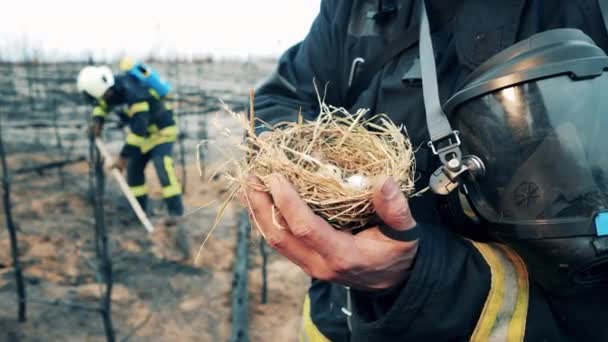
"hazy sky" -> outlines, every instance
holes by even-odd
[[[152,50],[163,55],[173,55],[177,53],[183,56],[209,54],[221,56],[277,55],[304,37],[319,9],[320,0],[200,0],[196,1],[178,0],[161,1],[119,0],[86,1],[68,0],[21,0],[12,2],[0,12],[0,53],[5,56],[7,51],[20,51],[23,43],[43,50],[45,54],[57,57],[77,57],[91,52],[98,58],[105,56],[111,58],[124,53],[135,57],[149,55]]]

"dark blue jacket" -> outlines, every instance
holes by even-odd
[[[121,152],[124,157],[139,153],[146,153],[155,146],[162,143],[175,142],[178,132],[173,113],[163,99],[151,89],[130,75],[124,74],[115,75],[115,83],[111,88],[106,101],[100,99],[92,113],[95,120],[103,121],[109,112],[117,106],[126,105],[126,111],[120,115],[122,120],[128,123],[130,130],[125,144]]]
[[[411,200],[410,205],[417,222],[424,227],[417,256],[409,281],[389,293],[373,294],[352,291],[350,328],[342,309],[347,305],[345,290],[341,286],[315,281],[309,291],[311,320],[322,335],[334,341],[417,341],[520,340],[525,336],[525,341],[608,341],[608,325],[604,322],[608,314],[608,286],[599,286],[596,291],[567,297],[552,296],[527,277],[525,266],[517,256],[504,246],[471,242],[455,232],[439,216],[436,209],[443,204],[435,195],[429,194]],[[313,78],[322,90],[327,84],[326,103],[351,109],[369,108],[371,113],[387,113],[395,123],[405,125],[414,146],[423,146],[416,154],[419,190],[427,185],[429,174],[436,169],[436,161],[424,147],[428,141],[419,71],[415,63],[418,53],[417,40],[419,20],[415,0],[384,1],[387,14],[383,20],[373,18],[379,4],[378,0],[327,0],[322,2],[320,12],[305,39],[291,48],[281,57],[276,72],[256,92],[256,114],[267,122],[294,120],[301,109],[308,118],[313,118],[318,111]],[[516,42],[542,31],[563,27],[579,28],[604,49],[608,49],[608,38],[596,0],[458,0],[450,1],[426,0],[428,5],[442,101],[447,100],[475,68],[492,56]],[[365,68],[381,58],[396,44],[404,45],[402,52],[367,77]],[[357,65],[353,73],[353,63],[359,57],[366,61]],[[397,11],[391,11],[387,4],[396,6]]]

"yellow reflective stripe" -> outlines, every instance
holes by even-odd
[[[97,99],[97,104],[94,108],[91,114],[95,117],[96,116],[105,117],[107,114],[108,110],[108,106],[106,101],[102,99]]]
[[[95,106],[92,112],[92,116],[97,117],[104,117],[107,115],[107,111],[103,108],[100,106]]]
[[[318,329],[312,320],[310,312],[310,305],[311,307],[310,299],[307,294],[304,301],[303,311],[302,316],[303,316],[302,327],[299,338],[299,342],[330,342]]]
[[[126,142],[127,144],[135,146],[140,147],[146,142],[146,138],[135,134],[131,132],[131,133],[128,134],[126,138]]]
[[[175,142],[175,137],[166,137],[156,134],[155,134],[150,137],[144,141],[140,147],[142,152],[145,153],[149,152],[151,150],[155,147],[161,144]]]
[[[147,127],[147,131],[151,134],[158,132],[159,130],[157,126],[158,125],[152,124]]]
[[[140,197],[148,194],[148,190],[146,184],[139,186],[130,186],[130,189],[132,193],[135,197]]]
[[[160,100],[160,96],[157,91],[151,88],[149,88],[148,91],[155,99]]]
[[[529,294],[528,274],[523,260],[512,250],[502,244],[485,244],[472,242],[489,266],[491,274],[491,286],[485,304],[474,332],[470,341],[493,341],[498,342],[503,341],[510,342],[523,341],[525,332],[527,317]]]
[[[177,179],[173,164],[172,158],[169,156],[164,156],[163,161],[164,167],[169,179],[170,184],[162,189],[163,198],[167,198],[182,194],[181,193],[181,185]]]
[[[179,130],[177,126],[175,125],[171,125],[173,126],[170,126],[160,129],[159,134],[168,137],[174,137],[176,138],[179,132]]]
[[[129,108],[128,113],[127,113],[129,117],[133,117],[137,113],[149,111],[150,109],[149,105],[147,101],[142,101],[132,104]]]
[[[145,153],[151,150],[156,146],[165,143],[176,142],[179,131],[177,126],[173,125],[160,129],[157,133],[151,134],[141,146],[142,153]]]
[[[500,246],[503,250],[516,269],[518,292],[515,307],[508,328],[508,341],[523,341],[524,339],[527,317],[529,298],[529,287],[527,270],[524,262],[518,254],[500,244]]]
[[[503,300],[505,288],[504,287],[504,270],[494,250],[489,245],[475,242],[473,244],[484,258],[490,269],[491,275],[491,280],[490,289],[479,319],[478,323],[471,337],[470,341],[475,342],[484,342],[489,341],[490,335],[495,324],[499,310]]]
[[[174,184],[176,185],[172,185],[165,187],[162,188],[162,194],[163,198],[168,198],[182,194],[181,193],[181,188],[179,184]]]

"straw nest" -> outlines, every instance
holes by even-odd
[[[367,118],[367,110],[362,109],[351,115],[344,109],[320,103],[320,113],[314,121],[304,121],[300,114],[298,122],[284,122],[274,125],[270,125],[255,118],[252,112],[246,126],[247,134],[243,146],[247,157],[237,162],[236,172],[229,177],[235,187],[235,191],[247,185],[246,175],[252,174],[260,178],[263,184],[267,184],[268,177],[275,173],[284,175],[292,184],[303,200],[320,216],[337,229],[347,230],[364,227],[374,213],[372,201],[372,187],[379,176],[388,175],[398,182],[402,192],[409,196],[414,188],[413,174],[415,166],[412,147],[402,126],[398,127],[384,114]],[[257,136],[254,122],[265,127],[266,133]],[[264,192],[269,190],[264,186]]]

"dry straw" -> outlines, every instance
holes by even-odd
[[[411,195],[414,188],[413,174],[415,166],[412,147],[402,127],[398,127],[384,114],[367,117],[368,110],[362,109],[352,114],[342,108],[332,107],[320,101],[320,113],[314,121],[304,121],[300,114],[297,122],[283,122],[273,125],[268,124],[250,114],[249,121],[241,114],[231,113],[241,121],[246,130],[246,136],[240,147],[247,155],[241,160],[235,161],[233,170],[227,175],[232,184],[231,198],[242,188],[247,186],[247,175],[254,174],[266,185],[269,176],[275,173],[284,175],[314,212],[326,220],[337,229],[354,229],[363,227],[375,213],[372,203],[372,186],[377,178],[384,175],[393,177],[407,196]],[[259,124],[266,133],[257,136],[254,123]],[[261,190],[269,191],[265,185]]]

